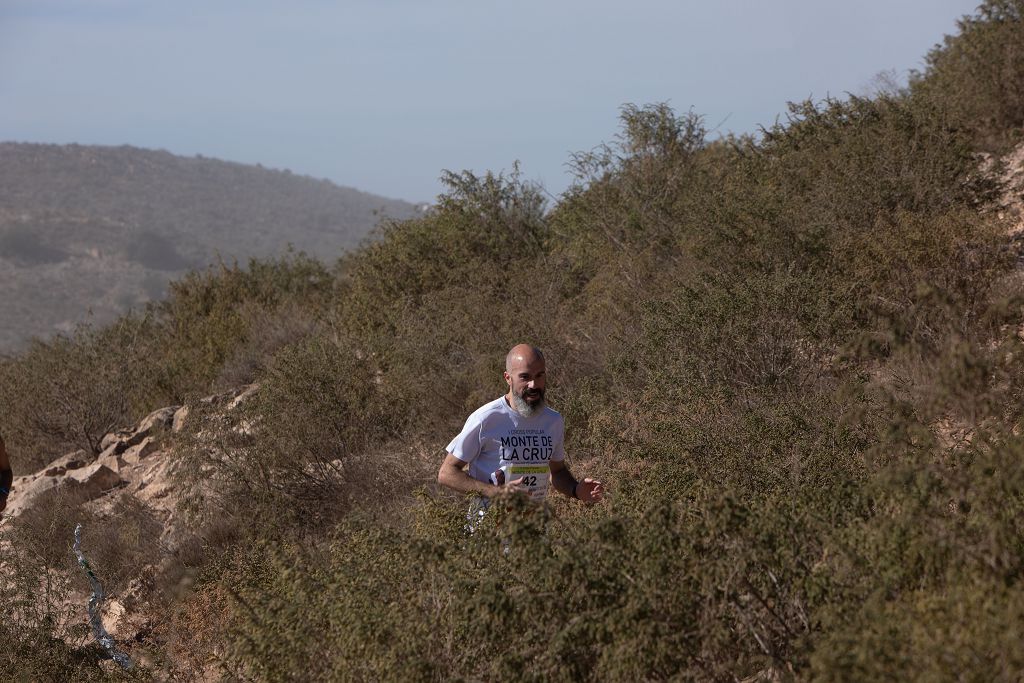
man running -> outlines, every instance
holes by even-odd
[[[438,483],[459,492],[475,493],[487,499],[505,492],[522,492],[539,501],[545,497],[549,480],[554,489],[567,496],[589,503],[600,502],[605,490],[601,482],[588,478],[577,481],[565,466],[563,442],[564,424],[562,416],[545,404],[546,367],[541,349],[522,343],[508,352],[504,377],[509,389],[507,394],[482,406],[470,415],[461,432],[447,447],[447,453],[438,473]]]

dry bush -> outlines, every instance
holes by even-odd
[[[78,449],[94,454],[99,453],[99,443],[105,435],[133,421],[136,415],[148,408],[154,377],[147,362],[152,330],[151,320],[145,318],[125,317],[114,325],[101,329],[82,327],[69,337],[58,337],[48,342],[35,342],[26,353],[0,366],[0,411],[4,416],[4,435],[18,471],[32,471],[65,453]]]
[[[958,22],[958,34],[948,36],[927,55],[925,70],[912,80],[912,89],[917,96],[938,101],[956,123],[972,133],[976,144],[993,152],[1019,141],[1024,130],[1024,12],[1024,4],[1017,0],[984,0],[972,14],[964,16]]]
[[[164,555],[160,543],[163,524],[146,506],[133,497],[123,496],[107,511],[83,515],[82,544],[91,565],[102,583],[107,594],[114,597],[126,590],[134,580],[142,581],[144,586],[151,584],[158,566]]]
[[[140,551],[133,532],[149,524],[148,532],[158,531],[144,515],[129,514],[105,524],[84,508],[82,499],[72,491],[53,495],[6,524],[0,537],[5,549],[0,564],[3,580],[0,584],[0,606],[4,611],[3,631],[5,645],[0,662],[0,672],[6,680],[147,680],[150,674],[141,668],[111,675],[99,666],[99,661],[110,657],[94,641],[85,617],[87,597],[91,590],[85,571],[79,567],[72,551],[75,524],[83,523],[83,551],[90,562],[99,561],[95,569],[108,596],[118,594],[153,556]]]
[[[276,351],[312,335],[317,329],[319,323],[317,313],[309,307],[308,302],[288,301],[271,310],[260,304],[247,304],[242,306],[242,316],[246,319],[245,326],[248,330],[245,340],[236,346],[222,368],[211,389],[223,391],[252,383],[268,366]]]
[[[169,298],[155,308],[154,314],[160,324],[159,356],[153,359],[159,371],[158,385],[168,398],[167,403],[181,403],[197,393],[209,393],[221,374],[242,376],[248,373],[246,366],[264,361],[262,355],[291,335],[302,335],[306,316],[301,310],[313,311],[322,306],[324,298],[330,291],[333,281],[321,263],[300,253],[289,252],[277,259],[251,260],[246,269],[234,264],[203,272],[194,272],[171,285]],[[293,332],[279,336],[269,333],[264,325],[270,321],[293,322]]]

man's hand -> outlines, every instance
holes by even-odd
[[[602,501],[605,489],[601,482],[590,478],[585,478],[576,484],[576,497],[584,503],[596,503]]]
[[[564,461],[553,461],[549,463],[553,487],[564,495],[576,498],[585,503],[597,503],[602,500],[605,491],[604,486],[600,481],[590,478],[585,478],[581,480],[576,480],[566,467]]]
[[[501,486],[501,493],[505,495],[527,494],[529,490],[525,483],[525,477],[520,477]]]
[[[518,490],[521,480],[517,480],[513,482],[497,484],[476,480],[468,475],[468,463],[461,461],[451,453],[447,453],[445,458],[440,467],[437,479],[438,483],[460,493],[474,493],[489,498],[500,494],[507,489],[511,492]]]
[[[498,491],[495,497],[502,497],[511,496],[522,493],[526,493],[528,490],[525,485],[525,477],[521,477],[512,481],[505,483],[505,472],[499,469],[493,475],[493,479],[498,487]]]

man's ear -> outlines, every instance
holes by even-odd
[[[507,384],[511,387],[511,378],[510,374],[506,371],[503,371],[503,376]]]

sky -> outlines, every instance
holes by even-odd
[[[787,102],[868,93],[880,72],[904,81],[910,69],[923,69],[925,54],[977,6],[976,0],[714,0],[517,0],[162,0],[0,0],[0,141],[128,145],[285,169],[393,198],[430,202],[442,191],[441,170],[508,171],[517,160],[525,178],[539,182],[555,198],[573,182],[566,163],[573,152],[589,150],[615,137],[622,105],[666,102],[680,114],[693,110],[713,134],[754,132],[784,116]]]

